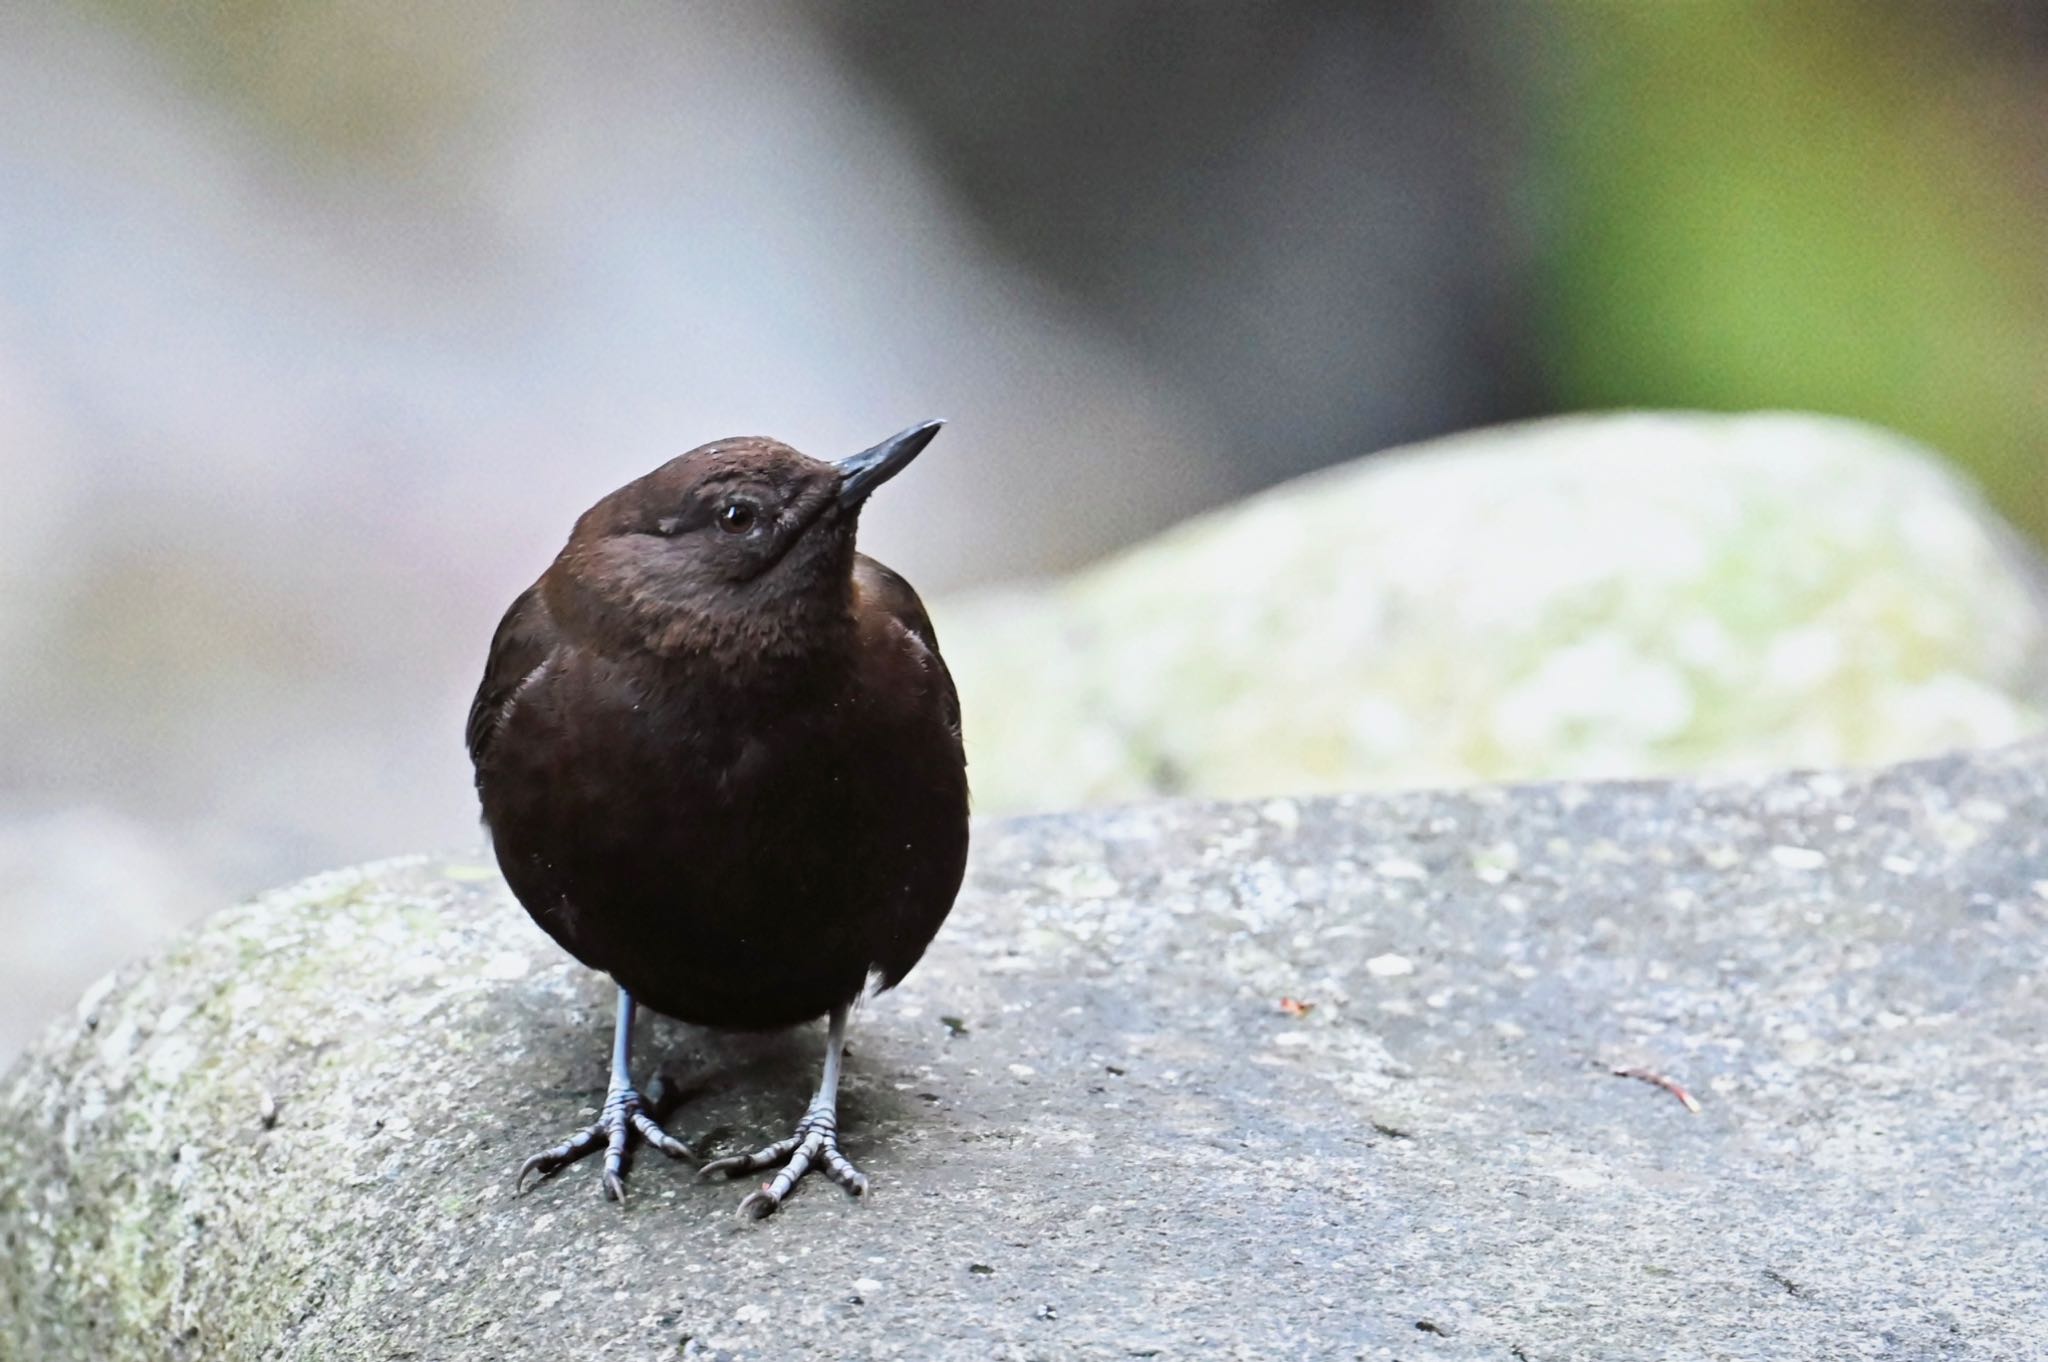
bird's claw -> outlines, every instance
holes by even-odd
[[[602,1148],[606,1151],[601,1187],[609,1199],[624,1203],[627,1150],[636,1132],[645,1143],[674,1158],[696,1162],[690,1150],[646,1114],[644,1099],[631,1086],[611,1089],[598,1121],[554,1147],[528,1158],[519,1168],[515,1183],[516,1190],[523,1191],[527,1178],[536,1173],[543,1179]]]
[[[814,1106],[806,1115],[793,1135],[749,1153],[727,1156],[703,1165],[698,1177],[735,1176],[781,1164],[780,1172],[742,1200],[737,1210],[741,1218],[761,1219],[777,1210],[801,1178],[816,1166],[853,1196],[863,1196],[868,1190],[868,1179],[842,1153],[838,1144],[834,1109]]]

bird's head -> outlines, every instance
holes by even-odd
[[[943,425],[927,420],[838,463],[820,461],[764,436],[726,439],[700,446],[612,493],[581,516],[545,584],[551,613],[590,637],[664,654],[771,655],[801,650],[809,635],[844,622],[850,608],[853,547],[859,512],[872,491],[911,462]]]

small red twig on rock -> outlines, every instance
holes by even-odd
[[[1674,1080],[1646,1068],[1634,1067],[1620,1067],[1611,1069],[1613,1076],[1635,1079],[1654,1085],[1672,1094],[1693,1114],[1698,1115],[1702,1110],[1701,1104],[1682,1086]]]

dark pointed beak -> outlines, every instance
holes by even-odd
[[[907,466],[934,438],[944,423],[938,420],[930,420],[910,427],[872,447],[839,462],[836,466],[840,472],[838,503],[843,510],[857,507],[879,486]]]

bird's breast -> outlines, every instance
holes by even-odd
[[[803,1008],[824,994],[856,992],[872,968],[897,978],[917,957],[949,907],[964,863],[967,801],[954,740],[941,723],[906,721],[903,707],[849,685],[821,685],[775,702],[733,706],[725,696],[602,673],[579,682],[575,667],[562,667],[539,681],[508,719],[480,785],[501,863],[515,892],[545,929],[586,963],[609,971],[656,1009],[714,1024],[741,1024],[757,996],[733,981],[740,961],[774,962]]]

